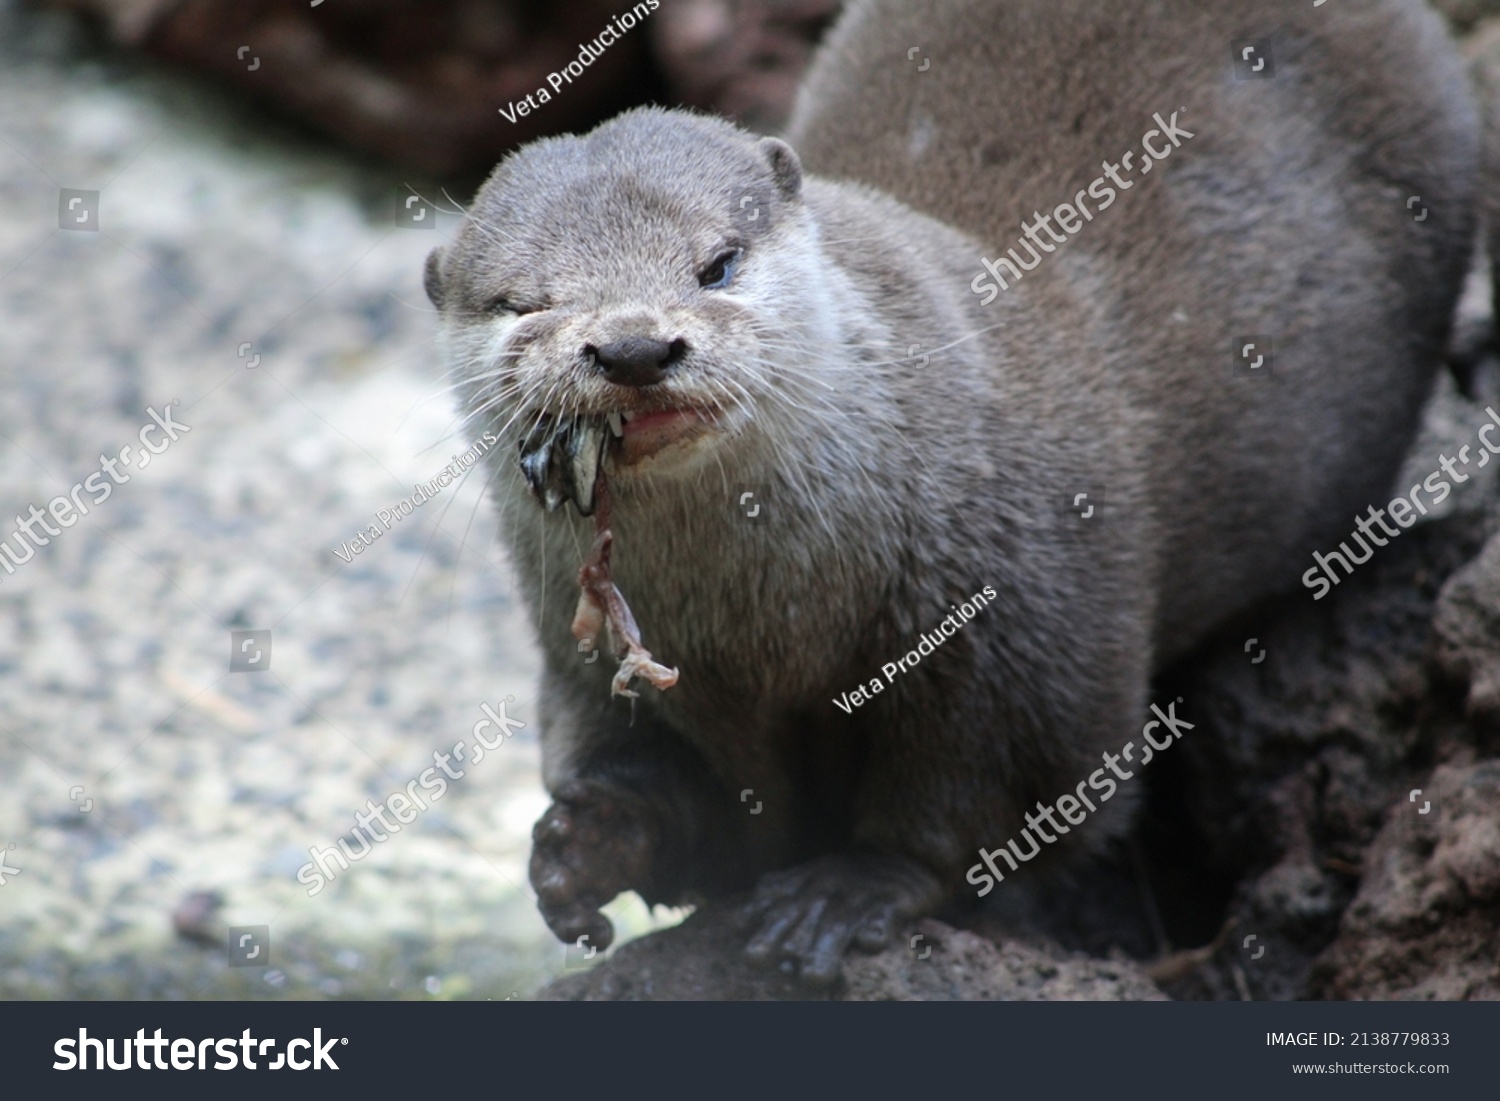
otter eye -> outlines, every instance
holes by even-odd
[[[736,248],[727,250],[721,254],[697,276],[702,289],[720,289],[728,285],[732,280],[741,257],[743,250]]]
[[[535,312],[538,307],[524,306],[503,296],[498,296],[490,301],[488,308],[489,312],[496,314],[519,316]]]

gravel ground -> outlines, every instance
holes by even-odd
[[[12,517],[71,493],[87,508],[0,581],[0,997],[526,997],[565,963],[535,911],[525,869],[531,823],[544,808],[533,725],[537,656],[481,498],[479,468],[393,525],[347,565],[335,551],[469,447],[433,359],[433,316],[419,285],[423,257],[458,221],[433,208],[418,229],[397,225],[401,181],[242,110],[202,86],[93,49],[72,20],[0,3],[0,524],[0,535],[24,558]],[[406,788],[460,741],[470,744],[463,777],[315,896],[296,878],[310,851],[349,836],[358,812]],[[476,761],[471,727],[508,699],[505,713],[529,725]],[[268,667],[230,672],[231,631],[270,630]],[[139,449],[150,408],[189,428],[146,463]],[[230,966],[229,927],[268,926],[270,943],[248,966]],[[625,931],[651,928],[651,916],[622,902],[612,909]],[[219,892],[222,908],[186,906],[199,892]],[[116,471],[74,491],[129,446]],[[173,932],[175,912],[198,942]],[[58,226],[89,213],[79,231]]]

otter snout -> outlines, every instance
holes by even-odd
[[[665,379],[671,369],[685,356],[687,349],[686,341],[680,338],[669,341],[644,336],[631,336],[599,345],[587,344],[584,348],[584,357],[595,364],[606,381],[620,386],[643,387],[659,383]]]

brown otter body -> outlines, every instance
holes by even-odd
[[[852,5],[812,69],[786,145],[682,112],[634,111],[585,136],[530,145],[497,168],[457,241],[432,257],[427,276],[467,412],[508,441],[492,451],[501,523],[546,654],[542,708],[545,779],[557,802],[537,826],[531,878],[557,935],[606,945],[611,930],[597,908],[625,889],[665,903],[759,884],[745,915],[751,954],[829,980],[849,944],[878,948],[907,920],[965,889],[965,869],[1024,828],[1142,734],[1151,672],[1259,597],[1295,586],[1311,551],[1328,545],[1387,490],[1426,393],[1467,262],[1477,155],[1475,112],[1439,21],[1417,1],[1345,5],[886,0]],[[516,448],[552,422],[593,426],[629,417],[605,451],[602,475],[613,497],[614,575],[650,648],[681,680],[631,704],[610,698],[611,662],[586,660],[569,630],[594,526],[570,505],[548,512],[529,493]],[[1092,848],[1121,827],[1134,788],[1122,777],[1115,792],[1057,846]]]

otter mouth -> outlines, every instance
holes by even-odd
[[[718,427],[722,413],[718,408],[672,407],[666,409],[563,416],[543,413],[519,443],[519,465],[531,491],[550,513],[571,499],[583,517],[594,512],[597,484],[607,460],[613,470],[628,468],[681,443],[685,443]]]

